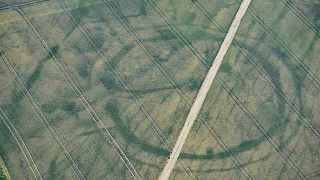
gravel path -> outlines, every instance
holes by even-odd
[[[190,110],[184,125],[176,142],[168,160],[158,180],[167,180],[169,177],[174,167],[180,153],[190,131],[193,124],[196,119],[199,112],[203,104],[207,94],[220,67],[223,59],[231,43],[240,24],[240,22],[246,11],[251,1],[252,0],[243,0],[238,11],[220,48],[218,53],[213,62],[213,64],[209,70],[203,82],[195,100]]]

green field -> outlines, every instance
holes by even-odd
[[[157,179],[163,168],[204,78],[240,5],[240,1],[232,0],[132,0],[105,1],[95,0],[50,0],[16,8],[0,9],[0,153],[12,179]],[[250,179],[293,179],[302,178],[319,179],[320,157],[320,74],[320,40],[319,2],[315,0],[301,2],[294,0],[253,1],[244,18],[207,97],[201,112],[188,137],[170,179]]]

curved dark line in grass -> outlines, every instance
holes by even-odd
[[[126,142],[131,143],[135,145],[139,148],[150,153],[160,156],[169,156],[170,152],[168,149],[164,149],[160,147],[153,145],[149,144],[149,143],[142,140],[133,133],[127,125],[126,126],[119,114],[117,103],[115,100],[110,100],[105,106],[105,110],[107,114],[109,114],[112,120],[115,124],[116,129],[119,131],[122,136],[126,141]],[[255,147],[265,141],[265,139],[263,136],[256,139],[252,140],[245,141],[240,144],[229,149],[232,153],[237,154],[249,150],[254,147]],[[186,153],[181,153],[179,158],[184,159],[189,159],[206,160],[217,159],[215,158],[222,159],[227,157],[226,152],[219,152],[216,154],[205,154],[201,155]],[[269,134],[274,134],[278,128],[282,126],[277,124],[270,128]]]
[[[224,168],[213,168],[202,170],[195,169],[191,169],[193,172],[202,173],[221,172],[224,172],[237,169],[237,167],[235,166],[230,166],[232,167]],[[269,153],[263,157],[259,158],[259,159],[247,162],[242,164],[244,166],[246,166],[254,164],[265,160],[269,158],[273,155],[273,153]],[[161,168],[158,164],[154,164],[150,163],[134,158],[131,159],[136,162],[144,165],[149,166],[153,168],[161,169],[162,167]],[[176,168],[174,171],[183,172],[184,172],[184,170]]]

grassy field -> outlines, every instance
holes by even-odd
[[[137,0],[101,1],[77,0],[57,1],[53,0],[22,7],[18,10],[10,9],[0,11],[0,106],[2,110],[0,116],[0,151],[12,179],[33,179],[39,175],[44,179],[156,179],[161,171],[182,127],[190,107],[241,2],[234,0],[197,0],[193,1],[177,0]],[[253,1],[241,24],[234,41],[225,58],[217,78],[212,86],[200,115],[189,136],[170,179],[191,179],[194,175],[199,179],[294,179],[300,176],[316,179],[319,174],[320,104],[319,93],[320,83],[318,58],[320,54],[318,3],[311,0],[302,3],[293,0]]]

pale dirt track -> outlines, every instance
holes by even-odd
[[[180,153],[184,144],[193,124],[196,119],[199,112],[203,104],[207,94],[220,67],[223,59],[231,43],[240,24],[240,22],[250,4],[251,0],[243,0],[237,13],[222,44],[216,57],[203,82],[195,100],[190,110],[186,120],[184,126],[181,131],[168,160],[158,180],[167,180],[169,177],[172,171]]]

